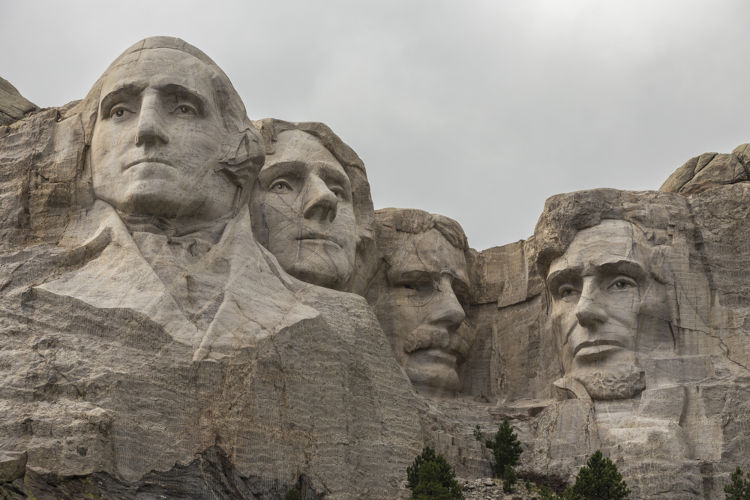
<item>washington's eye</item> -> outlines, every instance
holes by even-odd
[[[186,104],[181,104],[176,108],[176,112],[183,115],[197,115],[197,111],[193,106]]]
[[[619,290],[625,290],[633,287],[637,287],[637,283],[632,278],[625,276],[619,276],[613,280],[609,286],[610,289]]]
[[[287,181],[283,180],[275,180],[269,187],[269,191],[273,193],[280,194],[288,193],[292,191],[292,187]]]

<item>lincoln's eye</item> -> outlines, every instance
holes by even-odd
[[[118,117],[122,117],[124,114],[124,110],[122,109],[117,109],[114,113],[114,115]]]
[[[572,285],[568,284],[563,284],[558,289],[558,296],[561,298],[566,298],[571,297],[577,294],[578,292],[577,288]]]
[[[632,278],[625,276],[619,276],[613,280],[610,285],[610,289],[613,289],[618,291],[625,290],[632,288],[637,287],[637,283]]]

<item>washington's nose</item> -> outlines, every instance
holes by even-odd
[[[315,174],[311,174],[308,179],[305,201],[303,212],[304,217],[308,219],[316,219],[322,221],[327,220],[332,221],[336,218],[338,199],[336,194],[331,191],[325,181]]]
[[[606,322],[607,320],[607,315],[604,309],[590,298],[582,295],[579,300],[576,310],[576,316],[580,325],[589,328],[595,327]]]
[[[143,100],[140,110],[135,140],[135,145],[140,146],[153,145],[159,143],[165,144],[169,142],[169,138],[162,122],[162,118],[155,102],[146,95]]]
[[[451,283],[449,279],[444,279],[440,284],[440,288],[436,291],[437,297],[437,301],[434,305],[433,311],[430,315],[430,319],[433,324],[444,324],[450,331],[461,325],[465,318],[465,312],[454,292]]]

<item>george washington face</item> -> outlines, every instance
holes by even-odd
[[[128,55],[107,75],[103,83],[97,119],[90,148],[94,194],[124,213],[172,218],[190,218],[213,220],[231,212],[238,188],[220,171],[220,151],[225,132],[214,95],[212,82],[213,70],[204,63],[191,55],[174,49],[161,48],[142,51]]]

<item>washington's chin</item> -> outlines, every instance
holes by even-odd
[[[441,393],[452,394],[457,392],[460,388],[460,382],[456,368],[457,363],[456,356],[440,349],[425,349],[410,354],[406,361],[406,371],[413,385],[422,391],[430,393]]]
[[[346,285],[351,276],[354,265],[343,256],[343,252],[339,246],[326,246],[328,252],[315,251],[306,245],[300,249],[298,256],[295,260],[277,256],[280,263],[287,273],[302,281],[324,287],[342,290]]]
[[[104,199],[123,212],[136,215],[151,215],[168,218],[176,218],[196,211],[200,203],[196,202],[191,203],[188,194],[174,189],[174,185],[160,180],[150,180],[132,183],[124,193],[113,200]]]

